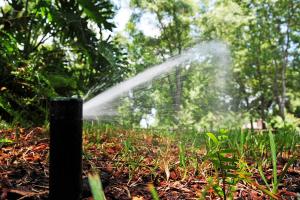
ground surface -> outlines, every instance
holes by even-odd
[[[148,190],[149,182],[154,185],[159,195],[159,199],[199,199],[205,189],[206,193],[206,199],[221,199],[211,188],[208,187],[208,179],[205,174],[210,173],[211,166],[203,161],[199,158],[197,167],[193,168],[186,167],[184,171],[179,165],[178,156],[179,152],[178,145],[168,144],[165,139],[158,136],[146,136],[142,134],[140,138],[134,141],[126,139],[130,133],[121,130],[117,132],[118,137],[114,137],[107,133],[92,135],[84,138],[84,170],[83,199],[92,199],[88,186],[87,175],[90,171],[97,171],[101,174],[101,178],[107,199],[132,199],[136,200],[151,199],[151,195]],[[0,137],[2,141],[0,144],[0,200],[11,199],[47,199],[48,193],[48,172],[49,138],[45,130],[41,128],[35,128],[31,129],[22,129],[0,130]],[[300,175],[299,158],[288,170],[279,186],[278,199],[297,199],[297,193],[300,193]],[[250,184],[242,181],[237,184],[234,192],[232,192],[236,199],[270,199],[259,187],[265,188],[257,171],[253,170],[251,172],[254,183]],[[278,160],[278,173],[282,170],[285,160]],[[269,180],[272,169],[264,169]],[[202,171],[194,169],[203,169]],[[9,139],[4,141],[3,138]],[[185,159],[189,158],[188,154]]]

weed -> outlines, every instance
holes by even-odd
[[[13,143],[13,141],[9,139],[5,138],[0,138],[0,147],[1,149],[3,145],[4,147],[4,145]]]
[[[170,184],[178,178],[176,173],[180,172],[181,181],[185,181],[188,175],[194,174],[195,178],[202,177],[207,183],[201,186],[202,195],[208,195],[212,198],[218,197],[222,199],[232,199],[235,192],[240,184],[256,188],[272,199],[280,199],[279,194],[279,185],[282,181],[289,168],[297,159],[297,148],[299,148],[299,141],[300,137],[297,133],[290,130],[282,130],[270,132],[261,131],[259,132],[252,132],[244,130],[226,130],[222,129],[216,132],[212,132],[206,133],[206,138],[202,132],[190,131],[186,133],[162,131],[155,129],[148,130],[134,129],[124,129],[108,125],[95,125],[86,127],[85,133],[88,138],[93,138],[93,140],[88,140],[95,144],[100,151],[106,152],[107,148],[112,148],[113,154],[112,162],[116,163],[117,169],[124,169],[124,173],[128,173],[129,177],[129,181],[134,177],[141,176],[141,170],[147,169],[147,177],[151,177],[151,181],[167,180],[165,184]],[[286,161],[279,175],[277,170],[277,162],[281,162]],[[272,170],[271,179],[265,175],[265,170],[271,168]],[[117,145],[121,146],[119,150],[113,150]],[[263,180],[262,185],[256,180]],[[149,187],[153,199],[155,198]],[[101,142],[101,146],[96,144]]]
[[[182,180],[184,180],[186,178],[187,172],[187,161],[185,149],[184,144],[180,142],[179,147],[179,164],[181,168],[183,168],[184,173],[183,174]]]
[[[153,184],[149,183],[151,184],[148,184],[148,189],[150,192],[152,196],[153,200],[159,200],[159,196]]]
[[[227,143],[228,137],[227,132],[223,131],[221,131],[219,137],[218,135],[218,139],[213,133],[207,133],[208,139],[208,145],[209,151],[208,149],[207,159],[210,160],[213,164],[215,169],[216,177],[221,180],[219,184],[214,184],[213,188],[218,195],[223,197],[224,200],[226,200],[228,194],[229,196],[230,195],[232,190],[234,190],[234,189],[236,174],[232,173],[232,172],[236,170],[236,163],[237,161],[234,156],[235,150],[236,149],[230,149],[226,143]]]
[[[91,190],[94,200],[106,200],[102,185],[100,178],[98,174],[89,174],[88,177],[89,182]]]
[[[276,146],[275,142],[274,137],[271,131],[269,131],[270,144],[271,150],[272,161],[273,169],[273,188],[272,192],[276,194],[278,189],[277,171],[277,159]]]

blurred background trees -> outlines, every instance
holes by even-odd
[[[236,109],[244,109],[250,113],[252,117],[260,118],[264,121],[271,121],[273,116],[280,116],[284,122],[286,118],[286,114],[298,115],[299,105],[299,84],[296,83],[299,78],[299,29],[299,16],[300,7],[299,2],[293,0],[281,1],[255,1],[250,0],[242,2],[236,1],[217,1],[213,9],[207,12],[202,19],[202,26],[206,27],[203,35],[205,39],[219,38],[229,43],[231,49],[233,60],[233,70],[236,90],[233,91]]]
[[[157,110],[155,126],[172,123],[177,125],[187,126],[188,124],[199,125],[206,128],[223,121],[227,126],[231,126],[241,118],[248,119],[252,127],[254,122],[259,119],[269,123],[274,123],[290,121],[299,123],[299,120],[295,120],[295,116],[299,116],[299,57],[299,15],[300,7],[299,2],[292,0],[269,1],[249,0],[241,2],[232,0],[206,1],[185,1],[175,0],[165,1],[161,0],[149,1],[145,0],[141,1],[130,0],[130,4],[133,13],[127,26],[128,40],[128,56],[137,71],[151,65],[158,63],[175,54],[180,54],[183,49],[201,41],[209,41],[214,40],[226,42],[231,52],[232,62],[228,72],[222,72],[227,75],[225,92],[226,102],[218,99],[219,94],[216,88],[212,88],[212,77],[222,69],[218,68],[215,63],[205,63],[200,67],[196,67],[193,72],[184,74],[185,69],[177,70],[166,79],[164,89],[161,81],[156,87],[154,83],[149,93],[149,99],[155,99],[152,95],[157,94],[156,99],[164,99],[161,108],[152,100],[145,106],[150,109],[143,111],[145,118],[145,113],[151,116],[151,108],[155,107]],[[152,19],[152,29],[158,30],[158,34],[152,35],[138,28],[144,16]],[[172,109],[180,114],[174,119],[167,119],[171,112],[168,105],[176,106]],[[132,110],[143,107],[137,103]],[[142,115],[138,109],[139,119]],[[168,87],[170,92],[166,92]],[[223,111],[222,116],[219,111]]]
[[[155,120],[152,125],[163,127],[171,125],[176,127],[192,125],[208,128],[221,121],[226,125],[237,123],[237,119],[246,119],[252,123],[258,119],[272,123],[294,122],[299,124],[300,110],[300,73],[299,63],[300,59],[300,3],[296,0],[283,0],[273,1],[251,0],[240,1],[232,0],[218,0],[214,1],[200,0],[129,0],[129,7],[132,13],[124,31],[116,33],[113,19],[117,10],[114,6],[116,1],[85,1],[81,0],[59,1],[44,0],[40,1],[16,0],[7,0],[5,5],[0,8],[0,118],[8,122],[43,123],[46,115],[45,100],[50,97],[79,95],[91,97],[126,78],[134,75],[155,64],[160,63],[173,56],[179,54],[187,48],[201,41],[217,40],[227,43],[231,53],[231,65],[226,70],[226,86],[220,90],[215,86],[213,79],[222,68],[216,68],[217,61],[209,59],[201,63],[199,67],[177,68],[175,72],[158,81],[151,83],[148,90],[131,92],[133,97],[120,107],[124,116],[123,121],[139,126],[142,119],[153,116]],[[152,21],[152,32],[148,33],[138,27],[145,17]],[[220,112],[226,113],[226,117],[221,117]],[[244,115],[236,117],[238,112]]]

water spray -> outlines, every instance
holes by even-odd
[[[82,184],[82,100],[75,98],[57,98],[50,101],[50,161],[49,172],[50,176],[49,183],[49,199],[52,200],[66,199],[71,200],[78,200],[81,198]]]
[[[164,62],[146,69],[135,76],[128,79],[108,89],[89,100],[84,103],[83,108],[83,118],[86,119],[96,120],[104,116],[115,116],[118,114],[117,110],[113,107],[115,102],[122,97],[127,95],[133,90],[142,86],[150,83],[156,79],[158,79],[167,74],[169,74],[177,68],[175,67],[184,67],[189,64],[195,61],[198,62],[203,62],[207,57],[212,56],[217,58],[217,65],[222,67],[221,73],[216,75],[218,82],[218,86],[221,86],[225,84],[225,78],[222,74],[227,69],[222,69],[230,65],[229,64],[230,58],[229,49],[226,44],[216,41],[211,41],[207,42],[203,42],[199,43],[192,47],[183,51],[180,55],[175,56],[168,59]]]

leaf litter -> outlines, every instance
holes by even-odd
[[[97,172],[100,176],[104,192],[107,200],[113,199],[124,200],[130,199],[137,200],[143,200],[152,199],[151,191],[149,191],[149,184],[154,187],[160,199],[176,200],[185,199],[222,199],[209,184],[210,178],[214,181],[218,181],[211,163],[203,160],[205,149],[200,148],[194,151],[187,148],[185,153],[187,165],[183,166],[179,159],[180,151],[175,139],[157,134],[150,134],[144,131],[130,131],[121,129],[108,132],[89,134],[85,133],[83,143],[83,199],[92,200],[87,177],[90,172]],[[49,179],[49,135],[45,129],[38,127],[29,129],[17,129],[0,130],[0,138],[5,138],[0,144],[0,200],[29,199],[47,199],[49,191],[48,183]],[[238,181],[232,194],[235,199],[271,199],[263,191],[265,187],[256,167],[251,167],[252,182]],[[299,199],[300,187],[300,162],[298,158],[295,163],[288,168],[286,175],[282,178],[277,195],[278,199]],[[268,166],[264,171],[270,183],[272,176],[272,166]],[[278,159],[278,172],[280,173],[283,169],[285,161]],[[251,166],[255,166],[255,162],[250,160],[246,162]]]

